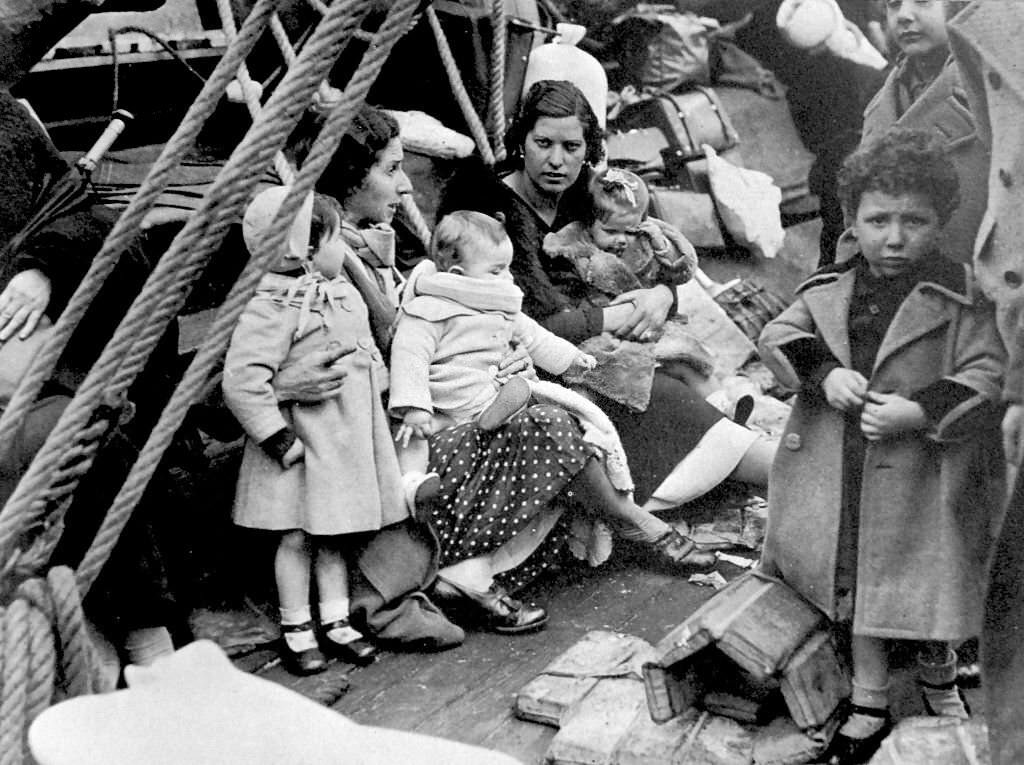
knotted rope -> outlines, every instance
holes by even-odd
[[[360,0],[339,0],[323,20],[213,184],[195,215],[189,220],[160,261],[40,451],[0,515],[0,561],[10,554],[12,534],[33,520],[32,501],[43,489],[64,447],[104,397],[126,390],[187,296],[192,280],[201,271],[252,193],[262,173],[310,101],[312,93],[340,53],[346,38],[366,10]]]
[[[68,567],[54,567],[48,571],[45,579],[33,578],[22,582],[6,606],[0,609],[0,659],[2,663],[0,705],[0,765],[21,765],[26,747],[25,737],[29,724],[50,705],[58,689],[69,697],[94,692],[97,683],[95,654],[87,632],[78,589],[73,572]],[[56,639],[51,627],[56,624]]]
[[[222,357],[239,316],[254,293],[262,276],[281,250],[293,219],[306,196],[325,169],[396,42],[410,28],[419,0],[398,0],[391,8],[359,66],[325,123],[269,230],[219,310],[203,344],[187,370],[138,457],[78,570],[79,587],[86,593],[107,557],[156,468],[162,455],[194,401],[199,397],[214,366]],[[313,45],[312,37],[302,54]],[[337,10],[337,6],[331,6],[331,14]]]
[[[491,132],[491,140],[496,161],[500,162],[504,160],[506,155],[504,140],[506,130],[504,96],[504,85],[506,61],[507,24],[505,0],[491,0],[491,16],[492,42],[490,62],[489,107],[489,120]]]
[[[426,17],[436,40],[443,65],[457,102],[482,158],[487,165],[492,166],[496,163],[495,155],[490,146],[486,130],[474,108],[466,88],[444,31],[433,7],[428,7],[425,12]]]

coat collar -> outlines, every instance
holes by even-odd
[[[952,36],[962,41],[973,50],[990,66],[999,73],[1004,83],[1015,91],[1019,97],[1024,98],[1024,69],[1020,64],[1020,33],[1024,25],[1024,4],[1017,2],[997,2],[978,0],[949,21],[948,27]]]
[[[950,301],[965,306],[971,306],[977,297],[975,288],[964,265],[951,262],[936,254],[926,265],[921,278],[904,301],[892,322],[876,355],[875,370],[898,350],[951,320]],[[847,261],[827,267],[814,274],[796,289],[801,294],[825,342],[836,357],[845,366],[852,366],[852,359],[848,329],[848,315],[859,264],[863,262],[863,256],[858,253]]]
[[[865,122],[867,126],[878,126],[887,129],[897,123],[912,122],[920,115],[929,115],[941,104],[954,95],[954,90],[960,86],[955,60],[950,57],[938,75],[921,93],[917,100],[912,103],[904,113],[900,114],[898,102],[899,80],[907,63],[906,59],[891,73],[875,98],[865,111]],[[874,137],[875,131],[865,133],[864,140],[869,141]]]

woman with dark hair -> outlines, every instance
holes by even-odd
[[[568,537],[568,518],[562,512],[568,505],[609,521],[622,536],[644,546],[651,561],[680,572],[710,567],[715,557],[698,549],[669,525],[637,507],[628,496],[616,490],[608,479],[598,449],[584,440],[579,424],[569,414],[555,406],[529,406],[495,429],[485,431],[473,422],[444,429],[429,438],[430,468],[440,476],[440,496],[418,511],[430,523],[439,544],[440,574],[432,595],[451,604],[455,617],[477,620],[483,627],[509,635],[539,628],[547,621],[546,611],[515,601],[495,579],[498,575],[508,587],[522,587],[560,556]],[[352,252],[345,269],[369,305],[376,340],[386,353],[392,322],[398,303],[397,286],[401,278],[394,267],[392,220],[411,184],[402,169],[403,150],[396,122],[389,116],[367,106],[359,113],[318,187],[334,194],[341,207],[343,235]],[[522,354],[513,352],[503,360],[497,376],[507,377],[523,369]]]
[[[515,249],[511,271],[524,293],[523,311],[559,336],[577,343],[607,331],[625,339],[638,339],[648,331],[658,331],[678,306],[675,285],[671,280],[648,289],[631,290],[602,308],[588,301],[588,286],[580,277],[571,260],[543,252],[542,241],[547,234],[584,217],[589,206],[586,197],[593,165],[602,159],[602,132],[592,108],[580,90],[569,81],[546,80],[534,84],[525,96],[506,140],[510,161],[504,173],[470,171],[454,178],[445,191],[438,214],[460,208],[503,215]],[[775,447],[726,418],[686,384],[656,370],[649,405],[641,412],[594,393],[594,398],[619,430],[636,484],[636,496],[645,509],[655,511],[675,507],[697,498],[728,477],[759,485],[765,485]]]

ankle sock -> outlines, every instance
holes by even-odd
[[[299,652],[317,648],[316,637],[311,622],[311,611],[309,606],[290,609],[280,608],[280,614],[282,627],[301,625],[309,622],[311,628],[299,631],[284,631],[283,636],[288,648],[295,652]]]
[[[147,667],[157,659],[174,653],[174,648],[170,634],[165,626],[134,629],[129,631],[125,637],[124,648],[127,655],[128,663]]]
[[[923,699],[930,714],[938,716],[968,719],[969,714],[956,683],[957,673],[957,663],[955,651],[949,650],[944,661],[937,663],[931,663],[924,657],[918,656],[918,677]]]
[[[346,624],[329,629],[324,636],[335,644],[343,645],[364,638],[362,634],[347,623],[349,618],[350,602],[348,598],[319,603],[319,607],[321,623],[325,625],[342,620]]]
[[[615,524],[618,534],[624,539],[632,542],[653,543],[673,529],[669,524],[647,512],[637,513],[637,517],[628,521],[620,521]]]
[[[865,739],[882,729],[886,723],[886,718],[865,714],[854,711],[844,723],[839,732],[848,738],[857,739]],[[872,688],[862,685],[854,679],[851,700],[854,705],[884,712],[888,707],[888,699],[889,683],[880,688]]]

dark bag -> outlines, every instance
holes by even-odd
[[[685,92],[676,94],[660,93],[623,107],[612,128],[616,132],[653,127],[661,129],[668,144],[667,151],[680,161],[689,161],[703,156],[702,144],[709,144],[719,152],[732,148],[738,143],[739,138],[720,101],[712,89],[699,86]]]
[[[715,302],[722,307],[733,322],[743,331],[746,336],[756,343],[765,325],[784,311],[788,305],[782,298],[766,289],[756,281],[745,279],[714,296]]]

